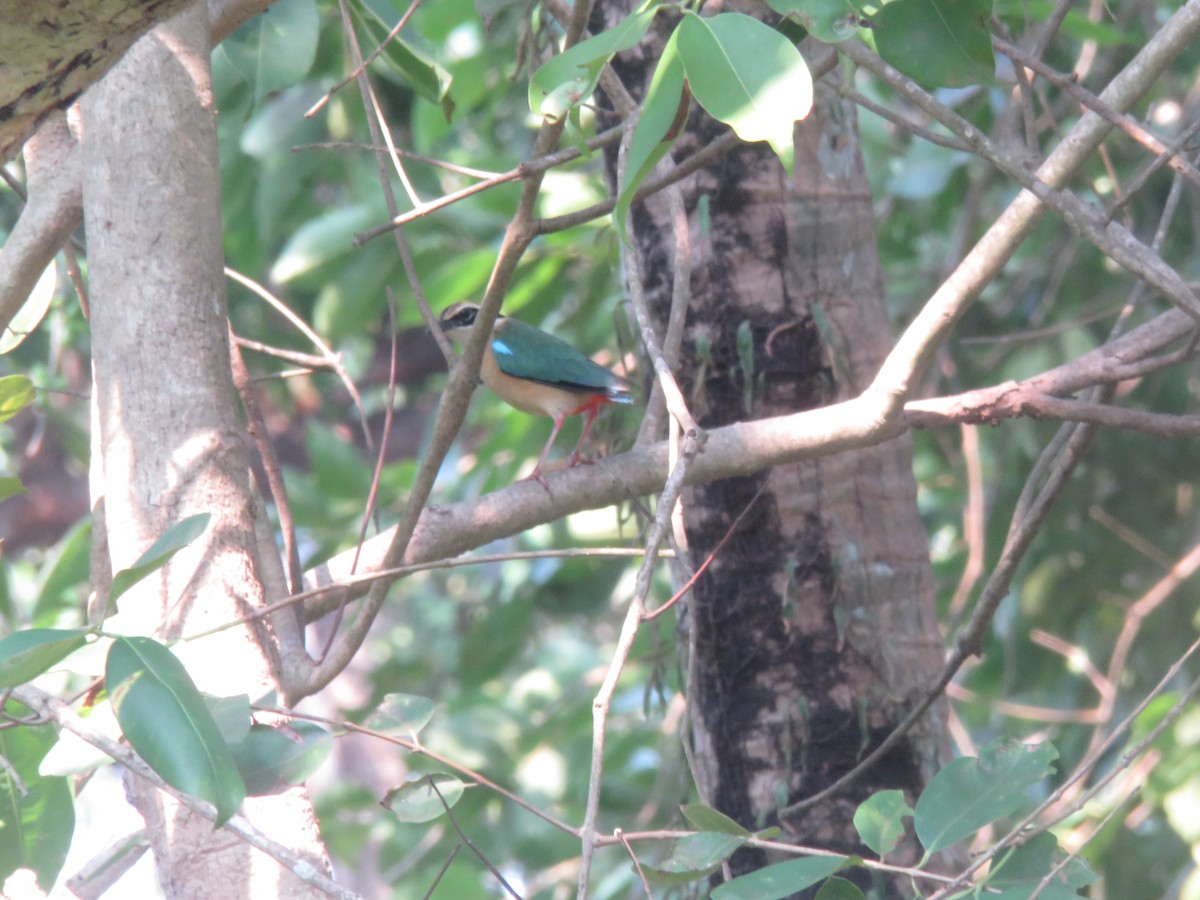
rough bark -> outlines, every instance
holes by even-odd
[[[94,416],[93,505],[109,572],[128,566],[172,524],[201,511],[213,517],[204,536],[174,558],[169,566],[122,597],[113,630],[152,632],[169,638],[233,620],[265,601],[255,550],[255,506],[230,371],[224,290],[217,146],[208,67],[210,42],[206,7],[199,3],[142,39],[84,100],[83,158],[93,338]],[[147,820],[163,889],[171,897],[308,896],[312,891],[275,863],[150,789],[130,784],[135,803]],[[234,629],[176,648],[201,689],[214,694],[259,696],[277,687],[277,634],[264,625]],[[317,868],[328,868],[307,796],[297,789],[282,795],[248,801],[243,811],[270,836],[307,856]]]
[[[704,798],[751,829],[779,823],[795,841],[847,852],[862,851],[851,821],[855,805],[875,790],[900,787],[912,799],[935,769],[943,748],[944,723],[936,716],[848,791],[802,815],[781,820],[778,811],[827,787],[887,736],[937,672],[943,649],[935,622],[927,545],[917,510],[909,440],[903,437],[885,444],[690,488],[683,514],[693,563],[706,559],[759,489],[764,490],[737,533],[697,584],[684,624],[690,651],[688,690],[699,785]],[[694,255],[686,333],[678,376],[703,428],[804,410],[856,396],[868,385],[890,344],[869,192],[860,155],[854,109],[821,87],[813,114],[796,128],[795,176],[789,178],[766,145],[743,146],[682,185]],[[673,289],[674,243],[665,201],[658,197],[633,210],[636,248],[643,261],[652,310],[664,332]],[[675,152],[679,159],[719,136],[725,128],[694,108]],[[645,85],[656,54],[643,46],[622,58],[618,69],[626,85]],[[767,863],[762,851],[743,850],[731,861],[736,874]],[[747,368],[744,342],[748,334],[754,364]]]

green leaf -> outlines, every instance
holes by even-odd
[[[53,259],[40,276],[29,296],[0,335],[0,354],[5,354],[19,346],[36,328],[44,317],[55,294],[57,282],[57,264]]]
[[[270,270],[270,280],[286,283],[320,266],[350,254],[353,248],[354,233],[380,221],[382,206],[378,204],[358,203],[334,209],[306,222],[293,232]]]
[[[1020,744],[995,741],[982,748],[979,759],[970,757],[954,760],[937,773],[923,792],[916,805],[914,818],[917,835],[928,852],[933,853],[1010,814],[1024,803],[1026,790],[1036,784],[1053,771],[1051,764],[1058,756],[1056,749],[1048,741],[1029,747]]]
[[[837,877],[830,877],[818,891],[814,900],[865,900],[864,894],[856,885],[845,879]]]
[[[82,596],[86,596],[90,569],[91,533],[91,519],[84,519],[71,529],[48,554],[42,568],[33,617],[35,622],[45,621],[67,607],[78,610]]]
[[[719,832],[742,837],[750,837],[751,833],[732,819],[718,811],[702,804],[686,804],[681,807],[681,812],[690,825],[699,831]]]
[[[684,68],[677,51],[678,28],[665,45],[650,83],[627,155],[625,175],[613,213],[614,222],[621,240],[625,240],[625,222],[633,197],[658,162],[668,151],[670,144],[666,139],[677,117],[684,94]]]
[[[427,57],[402,37],[403,32],[389,41],[380,55],[418,96],[442,107],[443,112],[448,122],[456,106],[450,94],[453,78],[446,69]],[[349,5],[353,18],[368,37],[371,45],[363,48],[364,56],[369,55],[384,40],[399,21],[398,13],[388,4],[379,0],[367,0]]]
[[[432,718],[435,710],[435,703],[431,698],[397,693],[385,695],[382,705],[367,719],[366,727],[376,731],[406,736],[416,736]]]
[[[320,28],[319,12],[314,0],[278,0],[263,13],[254,17],[223,41],[220,48],[231,64],[251,86],[256,103],[272,93],[297,84],[308,74],[315,60]]]
[[[29,493],[18,478],[10,476],[0,476],[0,502],[15,496]]]
[[[500,675],[504,669],[526,647],[533,630],[533,606],[525,599],[514,599],[507,602],[498,604],[485,611],[473,623],[460,643],[458,672],[463,684],[478,685]]]
[[[1050,876],[1051,871],[1066,857],[1053,834],[1043,831],[997,859],[987,880],[987,888],[1001,891],[1005,895],[1015,898],[1017,890],[1023,890],[1026,896],[1039,884]],[[1045,886],[1041,895],[1056,900],[1063,897],[1078,897],[1077,891],[1096,881],[1097,876],[1083,859],[1075,858],[1066,864]]]
[[[151,547],[147,549],[131,567],[121,570],[114,575],[110,591],[109,602],[112,606],[120,596],[139,581],[163,566],[179,551],[203,534],[211,517],[209,513],[200,513],[180,521],[167,530]]]
[[[535,72],[529,83],[528,98],[530,110],[550,121],[557,122],[570,110],[593,93],[604,65],[617,53],[635,46],[643,38],[659,8],[655,5],[642,4],[649,7],[636,11],[616,26],[577,44],[550,59]]]
[[[12,727],[0,730],[0,756],[8,765],[0,765],[0,886],[17,869],[25,868],[34,871],[39,886],[47,893],[51,890],[63,865],[71,842],[75,821],[72,792],[68,778],[38,774],[40,763],[58,738],[52,725]],[[29,717],[33,711],[14,701],[4,704],[4,713],[16,717]]]
[[[35,396],[35,390],[30,379],[22,375],[8,375],[0,378],[0,422],[7,421],[32,402]]]
[[[36,628],[13,633],[0,640],[0,690],[11,688],[25,683],[44,672],[84,645],[87,637],[92,632],[81,629],[48,629]]]
[[[231,745],[244,739],[248,733],[252,723],[249,697],[245,694],[221,697],[202,694],[202,698],[208,711],[226,743]]]
[[[290,786],[300,784],[326,760],[332,748],[329,733],[314,723],[298,721],[275,727],[258,724],[252,725],[244,739],[230,745],[230,750],[244,782],[248,796],[261,796],[286,790]]]
[[[960,87],[978,84],[990,84],[994,79],[994,59],[986,23],[991,13],[991,4],[986,0],[896,0],[885,5],[873,19],[873,36],[880,56],[903,73],[925,87]]]
[[[699,879],[714,871],[740,847],[745,843],[744,836],[720,832],[697,832],[672,841],[666,857],[660,862],[651,864],[642,863],[643,869],[661,884],[682,884]]]
[[[802,26],[816,39],[828,43],[834,43],[851,37],[859,26],[859,10],[847,0],[767,0],[768,5],[777,12]]]
[[[147,764],[171,786],[215,805],[218,825],[225,823],[237,810],[245,797],[245,788],[234,760],[200,694],[181,663],[166,647],[146,637],[117,637],[109,651],[106,666],[106,688],[125,737]]]
[[[434,820],[443,814],[447,807],[452,808],[460,798],[463,790],[463,782],[448,774],[437,773],[427,775],[388,792],[381,804],[403,822],[420,823]]]
[[[894,850],[904,833],[903,818],[913,816],[913,811],[907,804],[902,790],[885,790],[874,793],[859,805],[854,815],[853,822],[864,843],[882,858]]]
[[[720,885],[711,892],[711,900],[778,900],[815,884],[844,868],[857,863],[858,857],[825,856],[796,859],[768,866]]]
[[[805,118],[811,110],[813,99],[813,83],[808,68],[796,47],[777,31],[749,16],[725,12],[709,19],[688,13],[678,26],[678,50],[693,97],[710,115],[731,126],[743,142],[767,141],[790,172],[793,153],[793,129],[795,121]]]

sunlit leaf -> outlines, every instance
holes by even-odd
[[[854,815],[854,824],[865,845],[882,857],[893,851],[904,834],[904,817],[913,817],[913,811],[908,805],[903,792],[899,790],[885,790],[874,793],[859,805]]]
[[[693,97],[710,115],[729,125],[744,142],[767,141],[786,168],[791,171],[794,122],[807,116],[813,105],[813,84],[808,68],[796,47],[777,31],[749,16],[725,12],[710,19],[691,14],[685,16],[678,28],[678,50]]]
[[[406,736],[413,736],[419,733],[434,715],[435,705],[433,699],[412,695],[396,693],[385,695],[383,702],[367,720],[366,726],[376,731]]]
[[[816,39],[828,43],[837,42],[851,37],[859,27],[860,11],[849,0],[767,0],[768,5],[774,10],[801,25]]]

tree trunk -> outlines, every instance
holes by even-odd
[[[84,101],[84,205],[88,244],[94,364],[93,502],[97,547],[104,548],[94,580],[103,602],[105,573],[127,567],[170,526],[195,513],[211,514],[204,536],[174,557],[169,566],[123,596],[111,630],[172,638],[236,619],[267,601],[260,571],[271,559],[256,552],[256,507],[231,378],[225,302],[216,133],[209,78],[209,37],[206,7],[200,2],[140,40]],[[271,860],[143,784],[130,784],[132,796],[148,824],[160,878],[168,897],[305,896],[316,894]],[[200,689],[216,695],[248,694],[253,700],[278,687],[279,640],[292,647],[300,638],[294,624],[284,620],[235,629],[176,647]],[[329,869],[307,796],[299,790],[247,801],[244,813],[272,838],[308,856],[318,869]]]
[[[691,488],[684,499],[684,520],[693,566],[713,552],[740,513],[753,502],[747,517],[698,582],[683,622],[690,656],[688,690],[698,782],[702,798],[751,829],[779,823],[793,841],[844,852],[863,851],[851,822],[855,805],[875,790],[899,787],[913,800],[936,768],[946,741],[942,709],[841,795],[796,816],[779,811],[827,787],[882,741],[923,694],[944,653],[935,619],[927,543],[917,511],[909,440],[904,438],[875,447]],[[869,190],[861,161],[855,112],[828,88],[828,77],[818,89],[814,112],[795,129],[795,175],[790,179],[766,145],[744,145],[681,184],[693,255],[686,334],[677,376],[701,427],[809,409],[855,396],[869,383],[890,344]],[[642,257],[652,313],[664,334],[671,301],[675,247],[666,201],[659,196],[633,208],[636,251]],[[694,106],[673,157],[683,159],[726,131]],[[618,61],[619,75],[635,90],[647,82],[656,55],[639,48]],[[745,849],[731,860],[736,875],[768,863],[762,851]],[[805,45],[809,61],[828,48]]]

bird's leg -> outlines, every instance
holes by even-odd
[[[535,480],[548,489],[548,485],[541,473],[542,466],[546,459],[558,433],[562,426],[565,420],[565,416],[559,416],[554,418],[554,424],[549,437],[540,455],[532,473],[523,480]]]
[[[586,458],[581,456],[581,452],[585,442],[589,434],[593,424],[599,413],[601,404],[595,404],[588,408],[587,413],[579,441],[576,446],[569,459],[568,468],[573,467],[581,463],[591,464],[592,460]]]

